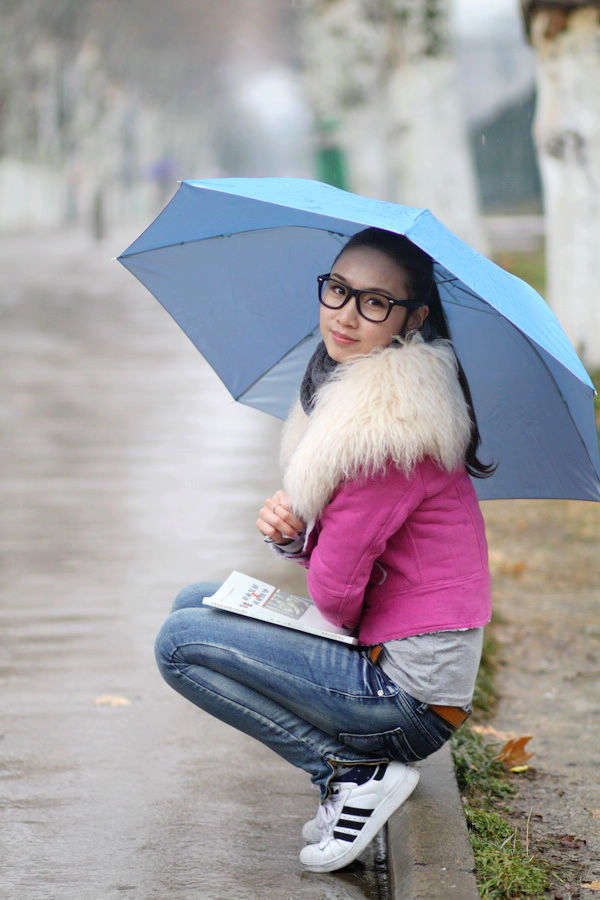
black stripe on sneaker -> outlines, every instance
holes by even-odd
[[[336,824],[336,827],[341,827],[345,828],[354,829],[358,831],[364,827],[365,822],[361,821],[355,821],[347,819],[340,818]]]
[[[368,809],[353,807],[345,805],[341,812],[342,815],[347,814],[345,815],[362,816],[369,817],[372,813],[374,809]]]
[[[334,838],[345,841],[350,842],[354,841],[357,835],[353,835],[343,832],[339,832],[336,830],[334,830],[333,833]]]
[[[378,766],[377,770],[373,776],[372,775],[372,780],[378,781],[382,780],[385,774],[387,767],[388,763],[383,763]]]

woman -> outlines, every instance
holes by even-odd
[[[298,401],[285,425],[282,442],[283,488],[264,502],[256,527],[278,552],[306,567],[310,595],[327,620],[355,630],[362,646],[358,648],[203,607],[202,603],[219,585],[204,582],[181,591],[157,641],[157,661],[167,682],[197,705],[264,743],[293,764],[307,770],[322,793],[317,817],[304,825],[301,861],[310,871],[331,872],[352,862],[417,785],[418,772],[407,765],[436,751],[468,715],[481,651],[482,629],[490,616],[490,589],[484,526],[469,474],[483,477],[492,471],[475,457],[479,438],[466,382],[454,357],[434,282],[432,260],[404,237],[369,228],[350,239],[327,274],[319,277],[321,343],[307,366]]]

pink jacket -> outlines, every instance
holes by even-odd
[[[473,486],[465,469],[464,458],[471,431],[468,411],[456,375],[456,361],[447,341],[426,344],[418,334],[413,339],[339,366],[330,380],[321,388],[309,417],[297,403],[286,424],[282,440],[283,482],[295,512],[308,524],[304,553],[293,557],[308,568],[308,590],[321,612],[330,622],[356,629],[362,643],[371,644],[437,630],[465,629],[484,625],[490,618],[490,581],[484,525]]]
[[[339,487],[309,536],[306,557],[300,562],[308,568],[308,587],[315,604],[330,622],[357,630],[362,644],[373,644],[420,633],[482,626],[489,621],[491,610],[490,585],[484,524],[474,490],[463,467],[449,474],[427,458],[419,464],[409,479],[391,464],[384,474],[354,480]]]

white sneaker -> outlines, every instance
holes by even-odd
[[[419,777],[417,770],[398,762],[380,764],[368,781],[360,785],[347,781],[332,781],[332,795],[321,805],[317,818],[306,824],[303,830],[303,834],[308,825],[320,826],[320,842],[307,845],[300,851],[300,861],[309,871],[318,872],[335,871],[348,865],[361,853],[389,818],[410,795],[418,783]]]
[[[304,824],[302,828],[302,837],[306,843],[318,843],[321,839],[321,828],[319,824],[319,816],[317,813],[317,816]],[[321,807],[320,805],[319,810],[320,812]]]

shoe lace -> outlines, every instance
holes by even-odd
[[[321,832],[320,848],[323,849],[333,838],[333,829],[338,817],[338,811],[341,805],[343,805],[344,797],[339,787],[334,787],[331,795],[319,806],[316,817],[316,823]]]

